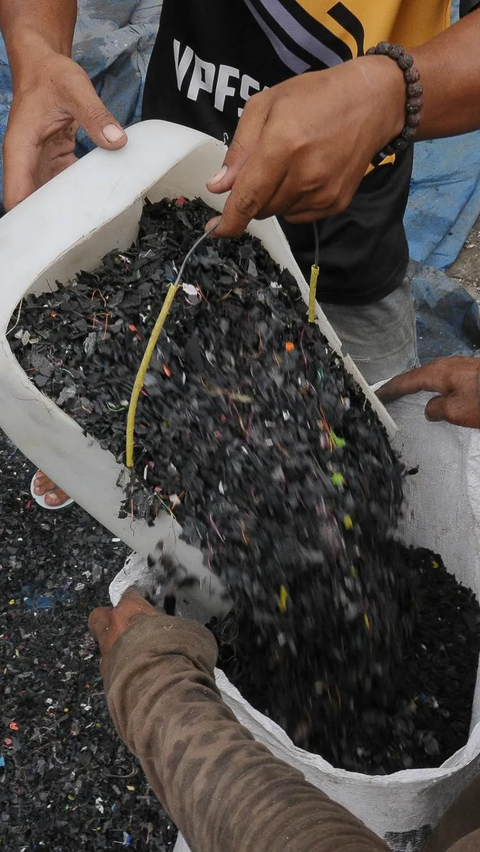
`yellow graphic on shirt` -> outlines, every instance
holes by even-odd
[[[332,68],[353,58],[364,55],[370,47],[382,40],[401,43],[408,49],[428,41],[449,26],[452,0],[243,0],[269,40],[278,57],[291,73],[297,75],[308,71]],[[395,156],[382,159],[382,165],[395,162]],[[381,163],[377,159],[369,170]]]
[[[451,8],[451,0],[344,0],[264,0],[244,0],[252,15],[270,41],[280,60],[294,74],[331,67],[358,56],[364,55],[368,48],[383,40],[400,42],[408,49],[431,39],[448,26]]]
[[[449,26],[451,10],[451,0],[344,0],[343,4],[360,21],[364,28],[366,49],[382,40],[398,42],[410,49],[429,40]],[[330,0],[297,0],[297,4],[316,20],[324,24],[336,36],[344,40],[352,50],[353,55],[357,56],[355,39],[328,14],[336,4]]]

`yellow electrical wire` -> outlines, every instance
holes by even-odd
[[[320,249],[320,240],[317,222],[313,221],[313,226],[315,242],[315,248],[314,261],[311,268],[309,287],[308,321],[311,323],[315,322],[316,314],[316,299],[317,285],[319,273]]]
[[[143,386],[145,377],[160,334],[162,330],[170,310],[177,291],[180,285],[172,283],[169,288],[160,313],[157,319],[149,340],[133,385],[129,406],[127,418],[126,443],[126,467],[132,469],[134,461],[134,442],[135,420],[139,396]]]
[[[310,280],[309,289],[309,299],[308,320],[311,324],[315,321],[316,313],[316,298],[317,284],[319,273],[319,267],[317,264],[313,264],[311,268]]]
[[[126,438],[126,468],[133,470],[134,462],[134,441],[135,423],[138,401],[149,365],[159,337],[169,313],[177,291],[181,285],[181,279],[186,265],[191,256],[203,240],[213,232],[220,222],[220,219],[207,231],[202,234],[195,242],[183,260],[175,282],[171,283],[168,290],[162,307],[151,334],[132,388],[127,417]]]

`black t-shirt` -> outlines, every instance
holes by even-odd
[[[427,40],[446,25],[449,3],[445,0],[429,0],[430,11],[415,10],[406,15],[406,7],[424,6],[424,1],[412,4],[410,0],[348,0],[344,3],[324,0],[164,0],[159,31],[148,71],[143,104],[143,119],[160,118],[200,130],[228,143],[232,138],[245,101],[256,92],[307,70],[321,70],[362,54],[371,45],[382,39],[401,40],[408,47],[409,29],[422,36],[415,43]],[[378,166],[364,178],[348,209],[341,214],[318,222],[320,237],[320,273],[318,295],[320,300],[333,303],[363,304],[375,301],[389,294],[402,283],[408,259],[408,251],[403,221],[409,191],[413,154],[411,149],[393,161]],[[280,220],[296,258],[307,278],[314,255],[313,225],[293,225]],[[396,20],[395,28],[386,23]]]

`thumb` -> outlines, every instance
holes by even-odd
[[[248,158],[248,154],[240,141],[234,138],[228,150],[221,168],[210,180],[206,185],[208,190],[214,193],[221,194],[231,189],[240,170]]]
[[[425,416],[427,420],[434,422],[442,421],[448,419],[447,415],[448,403],[448,396],[436,395],[427,404],[425,408]]]
[[[75,118],[84,129],[95,144],[102,148],[114,150],[123,147],[127,141],[127,136],[124,130],[98,96],[86,73],[80,77],[74,90],[74,97],[71,111]]]
[[[88,628],[97,640],[100,642],[101,638],[109,628],[111,623],[112,611],[112,607],[99,607],[94,609],[90,615],[88,621]]]
[[[227,151],[222,167],[210,180],[207,184],[207,189],[214,193],[221,194],[231,189],[240,171],[251,154],[257,147],[268,116],[269,105],[268,92],[254,96],[247,102],[233,139]]]

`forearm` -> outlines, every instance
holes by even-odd
[[[345,852],[386,852],[385,844],[353,816],[305,781],[302,774],[275,758],[240,725],[220,697],[213,680],[216,649],[212,637],[200,626],[174,619],[150,617],[140,621],[117,641],[106,659],[105,683],[110,710],[119,734],[133,753],[137,755],[156,794],[195,852],[246,852],[254,848],[258,852],[332,852],[341,848]]]
[[[28,75],[47,52],[52,50],[70,57],[77,11],[77,0],[0,0],[0,30],[4,36],[15,85],[20,83],[24,73]]]
[[[456,135],[480,128],[480,9],[478,9],[434,39],[411,51],[419,70],[424,90],[424,106],[418,136],[419,140]]]

